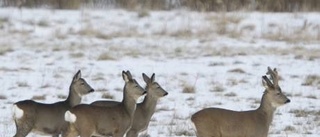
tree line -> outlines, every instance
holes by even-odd
[[[170,10],[180,8],[186,8],[191,10],[200,11],[237,11],[241,10],[252,11],[259,11],[282,12],[307,11],[320,11],[320,0],[0,0],[1,7],[6,7],[33,8],[37,8],[41,7],[57,9],[68,9],[91,8],[122,8],[130,10],[142,9],[155,10]]]

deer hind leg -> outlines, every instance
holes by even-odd
[[[59,133],[58,135],[52,135],[52,137],[59,137]]]
[[[62,135],[62,137],[77,137],[79,134],[75,128],[74,125],[69,123],[67,128],[65,129],[67,130],[63,130]]]
[[[113,135],[113,137],[123,137],[125,134],[125,132],[114,132]]]
[[[33,120],[27,120],[30,118],[22,118],[24,119],[15,120],[16,128],[16,135],[15,133],[14,137],[25,137],[32,131],[34,124],[35,123],[31,121]]]
[[[126,137],[138,137],[138,132],[135,130],[132,129],[128,131],[126,135]]]
[[[91,137],[93,135],[94,131],[92,128],[87,128],[85,129],[81,128],[80,127],[79,132],[80,137]]]
[[[80,137],[91,137],[92,135],[92,133],[88,132],[81,132],[80,135]]]

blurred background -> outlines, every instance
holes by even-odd
[[[134,9],[164,10],[170,10],[180,8],[186,8],[197,11],[233,11],[237,10],[254,11],[260,11],[283,12],[308,11],[320,11],[320,0],[1,0],[0,5],[3,7],[11,6],[20,7],[26,7],[30,8],[43,7],[58,9],[77,9],[85,7],[86,8],[121,8],[133,10]]]

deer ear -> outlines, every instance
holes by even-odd
[[[81,77],[81,70],[77,70],[79,71],[74,75],[73,80],[74,81],[76,81],[80,79]]]
[[[133,79],[131,74],[129,70],[127,70],[127,75],[130,81],[131,80]]]
[[[154,82],[155,80],[155,73],[153,73],[151,77],[151,82]]]
[[[130,79],[127,73],[128,72],[122,71],[122,75],[123,79],[125,82],[129,82]]]
[[[262,76],[262,82],[263,86],[267,89],[268,88],[274,88],[274,86],[268,78],[267,76]]]
[[[262,77],[262,82],[263,86],[267,89],[268,87],[267,83]]]
[[[144,73],[142,74],[143,78],[144,82],[145,80],[145,83],[151,83],[151,79]]]

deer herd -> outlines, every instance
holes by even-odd
[[[147,129],[152,116],[155,113],[157,101],[168,94],[155,80],[155,73],[150,77],[143,73],[142,76],[146,84],[145,88],[141,87],[138,82],[134,79],[129,71],[122,71],[122,76],[124,81],[123,94],[123,100],[119,102],[107,100],[101,100],[93,102],[90,104],[81,104],[81,97],[94,91],[94,89],[82,78],[80,70],[74,75],[69,88],[69,94],[66,100],[50,104],[39,103],[32,100],[26,100],[17,102],[13,104],[13,116],[16,127],[16,133],[13,137],[25,137],[31,132],[42,135],[50,135],[53,137],[74,137],[78,136],[83,137],[102,136],[125,137],[137,137],[139,133]],[[260,105],[256,110],[242,111],[236,111],[219,108],[205,108],[195,113],[190,117],[194,125],[197,137],[267,137],[270,125],[276,108],[290,102],[290,101],[283,93],[278,83],[279,79],[278,73],[276,69],[271,69],[269,66],[266,75],[262,76],[262,84],[266,88],[262,96]],[[143,102],[137,103],[138,98],[145,95]]]

